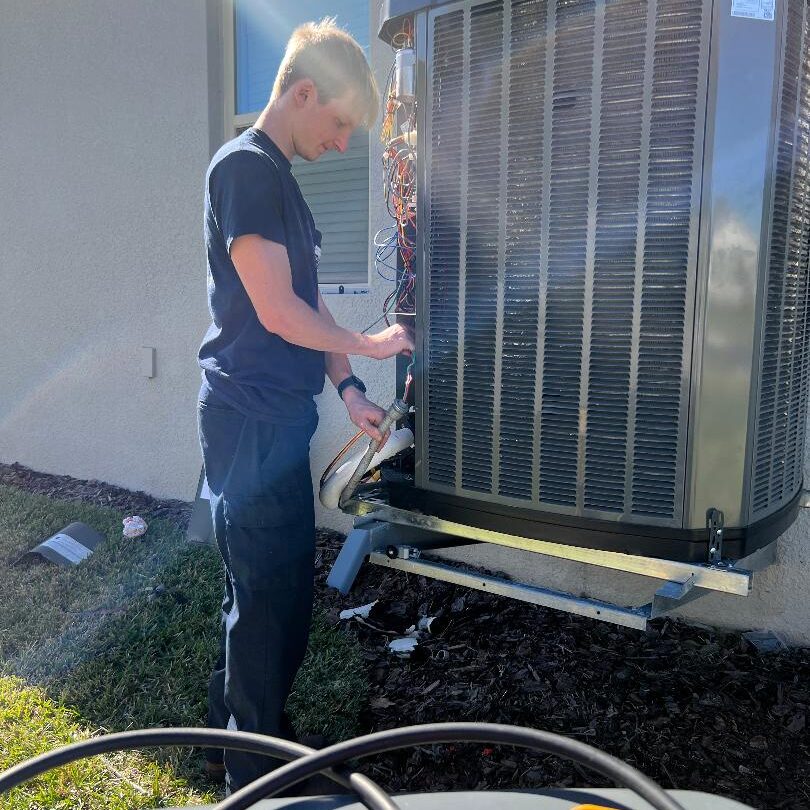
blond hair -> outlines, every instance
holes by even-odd
[[[375,79],[361,47],[349,33],[336,25],[335,18],[326,17],[319,22],[308,22],[296,28],[291,35],[274,83],[271,100],[275,100],[286,92],[296,81],[306,78],[310,79],[317,89],[319,102],[325,104],[353,89],[359,110],[361,125],[369,128],[376,118],[379,105],[379,93]]]

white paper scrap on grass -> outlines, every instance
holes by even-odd
[[[58,533],[39,545],[42,547],[47,547],[72,564],[78,564],[92,553],[91,549],[86,547],[68,535],[62,533]]]
[[[771,21],[775,20],[775,0],[732,0],[731,16],[753,19]]]

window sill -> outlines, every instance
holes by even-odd
[[[356,283],[352,284],[322,283],[318,285],[321,295],[347,295],[368,294],[369,290],[369,285]]]

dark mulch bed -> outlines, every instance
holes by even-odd
[[[722,633],[661,619],[646,634],[398,572],[366,565],[348,600],[322,586],[342,538],[323,532],[323,564],[318,575],[321,597],[335,618],[341,609],[380,600],[366,623],[350,622],[361,643],[372,681],[372,696],[364,727],[377,730],[409,723],[463,720],[518,724],[556,732],[594,745],[631,763],[663,786],[715,792],[761,808],[810,808],[810,738],[806,725],[810,693],[810,648],[762,656],[737,633]],[[369,774],[398,791],[429,786],[433,789],[605,784],[563,761],[507,749],[493,751],[479,746],[429,749],[388,756],[370,766]],[[437,636],[425,635],[411,660],[396,659],[387,649],[388,641],[423,616],[440,616],[447,625]]]
[[[97,480],[83,480],[64,475],[56,475],[35,471],[16,463],[8,465],[0,462],[0,483],[15,486],[30,492],[64,500],[77,500],[122,511],[122,516],[139,515],[146,520],[158,518],[169,520],[182,527],[186,528],[191,515],[192,504],[185,501],[155,498],[143,492],[135,492]]]
[[[631,763],[664,786],[715,792],[760,808],[810,809],[810,736],[806,724],[810,694],[810,650],[795,649],[762,656],[740,636],[661,619],[645,634],[393,571],[366,565],[348,599],[325,587],[325,579],[343,537],[325,530],[319,532],[318,600],[337,624],[340,610],[380,599],[367,622],[343,622],[360,640],[371,683],[370,704],[361,724],[369,731],[434,721],[469,720],[519,724],[552,731],[593,744]],[[605,783],[569,763],[516,750],[475,745],[423,748],[368,760],[366,772],[392,791],[592,785]],[[158,500],[100,483],[35,473],[17,465],[0,465],[0,481],[59,498],[90,500],[138,515],[168,517],[184,527],[191,509],[187,503]],[[424,616],[439,616],[437,634],[424,634],[410,659],[396,658],[387,648],[387,643]]]

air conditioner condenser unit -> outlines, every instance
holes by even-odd
[[[800,504],[808,391],[808,265],[810,250],[810,9],[805,1],[747,2],[740,0],[432,0],[388,0],[382,5],[381,36],[396,45],[402,30],[412,31],[415,54],[416,225],[414,266],[417,349],[412,424],[415,439],[413,467],[384,468],[374,498],[401,522],[435,530],[445,524],[470,526],[469,540],[497,534],[531,541],[689,564],[742,559],[776,539],[795,519]],[[351,511],[367,512],[361,492]]]

